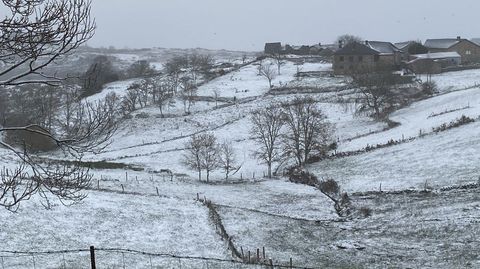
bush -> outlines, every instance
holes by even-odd
[[[438,88],[437,84],[433,81],[428,81],[430,82],[425,82],[421,84],[421,88],[423,93],[427,95],[432,95],[436,93],[438,93]]]
[[[294,167],[295,168],[291,168],[288,172],[290,182],[316,187],[319,183],[318,178],[314,175],[306,171],[301,170],[300,168]]]
[[[373,211],[372,210],[371,208],[367,207],[361,207],[359,210],[360,214],[364,217],[366,218],[371,216]]]
[[[327,179],[327,180],[320,182],[319,187],[320,190],[324,193],[332,195],[338,195],[340,191],[340,187],[337,182],[333,179]]]
[[[149,114],[148,114],[144,112],[138,114],[134,117],[136,118],[145,119],[145,118],[149,118]]]

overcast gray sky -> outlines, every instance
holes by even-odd
[[[92,10],[97,22],[97,34],[88,44],[92,46],[109,46],[137,48],[148,47],[189,48],[200,47],[204,48],[257,51],[262,50],[265,42],[277,41],[292,44],[332,43],[338,35],[346,33],[358,35],[368,40],[405,41],[405,40],[462,36],[467,38],[480,37],[479,18],[480,0],[458,0],[454,2],[443,0],[403,0],[399,1],[381,0],[93,0]]]

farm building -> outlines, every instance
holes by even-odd
[[[342,43],[338,46],[341,48],[334,53],[333,64],[334,74],[338,75],[342,75],[354,72],[364,72],[380,68],[396,69],[400,66],[402,58],[402,51],[390,42],[372,41],[366,41],[363,43],[354,42],[342,47]]]
[[[441,73],[443,68],[460,65],[462,63],[462,59],[461,55],[456,52],[440,52],[438,53],[432,53],[412,55],[410,56],[414,59],[407,63],[407,67],[417,74],[423,73],[436,74]]]
[[[462,63],[475,63],[480,62],[480,45],[471,41],[467,39],[462,39],[460,36],[456,38],[444,39],[430,39],[426,40],[425,45],[431,53],[440,52],[457,52],[462,58]]]

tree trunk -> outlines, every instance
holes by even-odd
[[[200,182],[201,180],[201,169],[198,169],[198,178]]]

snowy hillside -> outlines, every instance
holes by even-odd
[[[150,106],[137,110],[121,122],[110,144],[102,154],[85,154],[84,161],[103,163],[106,167],[93,169],[94,181],[83,204],[66,207],[60,205],[46,211],[35,201],[28,201],[17,214],[0,210],[0,218],[9,220],[0,224],[0,238],[4,239],[2,249],[29,251],[84,248],[92,245],[108,248],[122,247],[149,252],[231,259],[231,253],[216,232],[207,208],[195,199],[203,196],[214,203],[234,243],[249,251],[264,247],[275,262],[285,263],[292,257],[300,266],[335,267],[364,266],[372,268],[430,266],[435,263],[430,252],[443,256],[456,251],[463,254],[473,267],[478,264],[478,246],[470,242],[471,248],[465,250],[455,239],[436,236],[437,231],[468,240],[468,233],[480,232],[477,219],[480,205],[471,190],[439,191],[444,187],[477,182],[480,171],[478,156],[480,149],[480,125],[478,121],[435,133],[434,129],[465,116],[476,120],[480,118],[480,87],[476,87],[479,71],[474,70],[446,73],[434,77],[442,93],[411,104],[392,113],[389,118],[399,125],[388,129],[388,124],[363,115],[356,115],[349,104],[339,103],[339,97],[351,94],[346,78],[324,76],[296,78],[297,72],[330,72],[331,65],[323,62],[298,64],[287,60],[273,83],[275,88],[303,86],[317,89],[309,93],[284,92],[272,94],[266,78],[258,75],[258,61],[201,85],[198,90],[198,100],[193,104],[190,115],[185,113],[182,101],[177,97],[161,116],[158,107]],[[343,190],[348,192],[357,207],[369,207],[373,210],[372,217],[346,220],[338,216],[331,200],[316,188],[290,182],[281,175],[275,179],[264,178],[267,167],[252,155],[257,146],[251,135],[251,112],[277,102],[291,100],[298,96],[310,96],[336,127],[335,139],[338,143],[337,152],[354,152],[376,144],[384,144],[392,140],[403,140],[399,144],[343,157],[337,157],[307,165],[306,169],[321,179],[335,178]],[[197,181],[197,172],[187,168],[184,163],[186,143],[192,135],[208,132],[232,145],[241,167],[227,182],[221,170],[212,172],[211,183]],[[111,92],[123,96],[133,80],[110,83],[98,94],[91,96],[88,100],[100,100]],[[359,192],[380,191],[435,190],[423,198],[419,192],[402,195],[364,195]],[[63,260],[45,258],[37,258],[37,268],[58,268]],[[9,268],[22,268],[31,262],[26,258],[16,261],[6,259]],[[463,264],[456,264],[445,257],[437,268],[461,268]],[[138,268],[145,268],[150,260],[144,257],[126,257],[135,260]],[[119,257],[109,256],[103,260],[109,267],[114,267]],[[67,257],[68,263],[84,268],[79,257]],[[13,165],[11,158],[2,154],[0,160],[7,165]],[[109,169],[108,163],[116,163],[125,169]],[[116,55],[126,61],[135,60],[128,55]],[[58,160],[63,156],[57,153],[46,156]],[[452,205],[439,208],[450,200]],[[438,221],[438,227],[428,221]],[[215,92],[220,98],[215,103]],[[418,243],[417,236],[425,238]],[[425,250],[427,254],[415,253]]]

